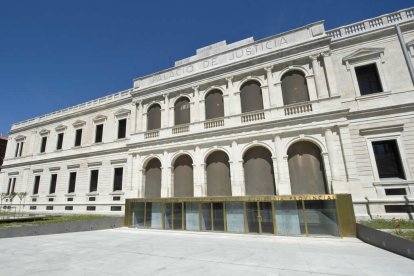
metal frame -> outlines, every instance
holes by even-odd
[[[166,210],[167,204],[171,204],[171,225],[170,229],[175,230],[186,230],[185,203],[199,203],[198,206],[199,229],[194,231],[215,231],[215,225],[213,203],[217,203],[222,204],[222,208],[223,226],[224,232],[228,232],[227,225],[227,221],[226,202],[243,202],[244,233],[249,233],[249,228],[247,216],[247,203],[250,202],[256,203],[257,212],[258,234],[263,234],[260,203],[265,202],[271,203],[271,211],[273,227],[273,235],[278,235],[276,217],[277,211],[275,206],[275,202],[280,201],[293,201],[300,202],[301,206],[300,210],[303,215],[303,222],[305,226],[305,236],[309,236],[307,208],[305,206],[305,201],[335,201],[336,214],[339,236],[344,237],[355,237],[356,233],[356,226],[354,213],[351,196],[347,194],[329,194],[327,195],[298,195],[276,196],[254,196],[232,197],[218,197],[178,198],[144,198],[126,199],[125,216],[124,226],[132,226],[131,217],[131,207],[133,203],[144,202],[144,227],[149,228],[147,221],[147,203],[162,203],[161,209],[162,219],[162,229],[165,229]],[[203,212],[202,203],[208,203],[210,208],[211,230],[207,229],[202,229],[202,220]],[[181,229],[176,229],[174,221],[175,217],[174,213],[174,209],[178,207],[177,203],[181,204]]]

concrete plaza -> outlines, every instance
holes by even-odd
[[[16,238],[0,239],[0,275],[7,275],[209,275],[306,275],[310,274],[321,275],[414,275],[414,261],[366,244],[356,239],[287,237],[210,233],[144,230],[121,228],[118,229]]]

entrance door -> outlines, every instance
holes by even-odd
[[[272,211],[272,202],[246,202],[246,213],[248,228],[248,233],[259,233],[261,234],[266,233],[273,234],[274,232],[273,220]]]

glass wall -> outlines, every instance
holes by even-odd
[[[272,200],[271,196],[267,201],[265,197],[261,200],[249,200],[251,197],[240,197],[241,201],[236,201],[231,198],[227,198],[215,201],[204,201],[200,198],[192,198],[177,200],[167,198],[153,201],[130,202],[128,208],[130,225],[139,228],[164,229],[198,231],[214,231],[236,233],[271,234],[292,236],[300,235],[340,236],[340,230],[336,200]]]

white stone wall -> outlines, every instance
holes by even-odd
[[[362,32],[346,38],[329,39],[326,35],[317,34],[309,37],[305,48],[298,44],[276,49],[264,56],[243,60],[233,67],[226,65],[218,73],[205,76],[200,72],[198,78],[170,81],[158,86],[140,88],[137,80],[135,88],[62,111],[14,125],[12,128],[3,169],[0,175],[1,193],[6,191],[9,177],[17,177],[15,192],[29,193],[25,201],[25,210],[37,205],[37,212],[46,212],[46,206],[53,206],[53,212],[86,212],[86,206],[96,206],[96,212],[109,213],[112,206],[123,206],[125,198],[142,197],[145,193],[144,167],[151,158],[158,158],[162,165],[162,178],[161,197],[173,196],[173,161],[182,154],[189,154],[193,160],[194,182],[194,196],[207,196],[205,161],[209,153],[219,150],[226,152],[230,160],[231,183],[233,196],[245,195],[243,153],[252,146],[260,145],[271,151],[277,194],[291,194],[287,150],[296,141],[310,141],[320,148],[330,193],[352,193],[357,217],[408,217],[407,213],[385,213],[384,204],[414,204],[414,141],[414,89],[398,38],[393,27],[384,26],[375,32]],[[376,137],[390,137],[398,139],[406,180],[391,180],[378,179],[369,141]],[[290,70],[299,70],[305,75],[310,101],[296,105],[284,106],[282,97],[281,76]],[[385,92],[360,96],[353,67],[376,62]],[[250,80],[255,80],[261,84],[264,110],[241,115],[240,90],[242,84]],[[223,94],[225,116],[216,125],[205,121],[205,96],[211,89],[219,89]],[[178,131],[174,125],[174,102],[182,96],[189,97],[190,103],[191,123]],[[161,129],[147,132],[147,110],[155,102],[161,106]],[[114,167],[124,167],[123,190],[113,193]],[[90,169],[99,169],[98,192],[89,194]],[[406,42],[414,40],[414,21],[406,19],[402,25]],[[127,137],[117,140],[117,121],[127,117]],[[76,193],[68,195],[69,171],[77,171]],[[386,196],[384,190],[391,187],[407,188],[407,196]],[[104,123],[103,142],[95,144],[95,125]],[[50,173],[58,173],[56,193],[49,196]],[[82,145],[74,148],[76,128],[83,128]],[[41,175],[39,194],[32,196],[35,175]],[[62,150],[56,150],[57,134],[61,131],[65,132]],[[24,149],[21,157],[14,157],[17,141],[24,141]],[[42,134],[48,136],[46,153],[39,153]],[[212,54],[220,54],[221,50],[211,49]],[[74,206],[72,211],[65,211],[65,206]],[[89,197],[95,197],[96,201],[89,201]],[[113,201],[118,195],[121,201]],[[71,196],[74,202],[66,201]]]

